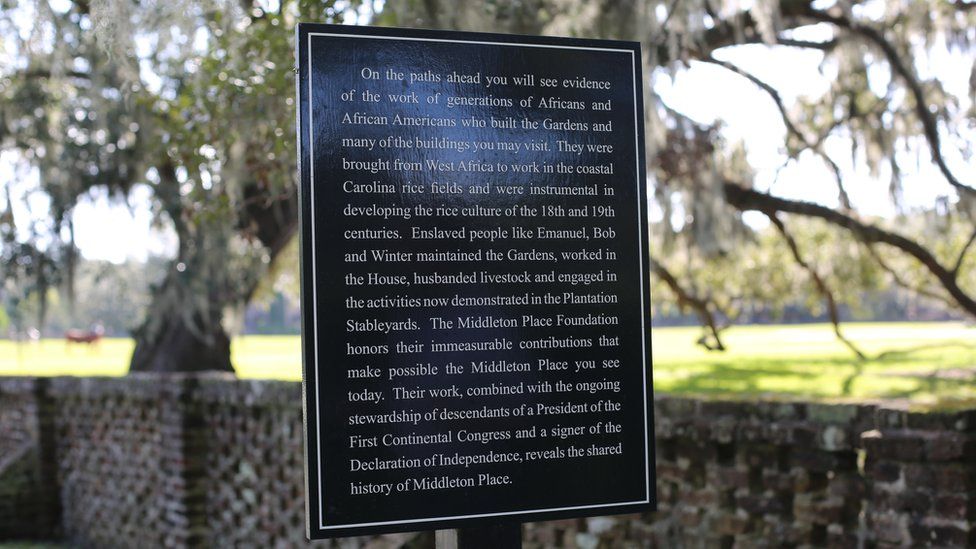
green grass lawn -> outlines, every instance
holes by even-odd
[[[708,352],[695,344],[698,328],[654,328],[653,335],[655,389],[671,393],[765,395],[827,399],[905,399],[918,404],[952,404],[976,400],[976,328],[957,323],[851,324],[844,325],[845,333],[872,358],[859,362],[834,336],[829,325],[750,326],[731,328],[726,335],[727,352]],[[133,343],[127,339],[108,339],[95,346],[68,345],[62,340],[44,340],[34,343],[17,344],[0,340],[0,375],[123,375]],[[300,338],[293,336],[248,336],[235,339],[232,350],[239,375],[250,378],[300,379]]]
[[[724,353],[710,352],[693,343],[700,331],[690,328],[654,329],[653,340],[655,389],[662,391],[689,394],[762,394],[810,397],[829,400],[905,399],[914,403],[948,405],[976,400],[976,328],[957,323],[905,323],[863,324],[851,323],[843,326],[845,335],[856,343],[869,359],[861,362],[836,339],[829,325],[748,326],[729,329],[725,342],[730,350]]]

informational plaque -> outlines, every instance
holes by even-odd
[[[315,538],[645,511],[655,506],[647,225],[639,44],[627,42],[301,24],[297,36],[307,500],[309,536]]]

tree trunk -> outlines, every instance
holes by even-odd
[[[156,319],[158,328],[152,330],[152,337],[147,327],[149,320],[135,333],[136,346],[130,362],[130,372],[181,372],[214,370],[230,372],[234,371],[230,358],[230,338],[218,321],[204,338],[190,329],[181,315],[172,313],[161,319]],[[170,310],[168,306],[162,310]],[[151,311],[157,308],[151,307]]]
[[[143,324],[133,333],[136,344],[130,363],[130,372],[157,372],[234,371],[230,356],[230,337],[222,325],[223,311],[229,306],[248,302],[257,287],[257,279],[250,287],[233,290],[198,280],[206,290],[189,297],[200,299],[199,293],[206,293],[206,306],[191,314],[187,314],[188,296],[180,294],[187,291],[185,284],[181,286],[179,277],[186,276],[192,270],[185,266],[186,273],[174,267],[179,263],[191,264],[181,246],[181,252],[160,287],[153,290],[153,298]],[[272,196],[258,185],[249,185],[245,190],[244,205],[238,213],[237,228],[244,236],[260,240],[273,262],[296,232],[298,207],[296,189]]]

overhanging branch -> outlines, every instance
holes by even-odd
[[[711,332],[714,343],[709,343],[704,335],[698,342],[707,349],[724,351],[725,347],[720,336],[720,329],[707,300],[695,296],[688,290],[681,286],[676,277],[663,265],[657,261],[654,257],[650,257],[650,266],[655,275],[665,283],[676,297],[679,307],[683,308],[689,307],[695,311],[705,329]]]
[[[923,134],[929,146],[933,160],[949,183],[961,193],[966,193],[976,199],[976,189],[960,181],[948,167],[941,150],[941,139],[939,134],[938,123],[934,113],[929,110],[924,91],[917,75],[910,69],[892,43],[877,29],[871,26],[859,23],[843,15],[836,15],[810,8],[807,15],[815,20],[830,23],[863,37],[877,46],[889,63],[893,71],[906,85],[914,101],[915,112],[923,126]]]
[[[814,266],[804,259],[795,240],[775,211],[763,211],[766,216],[778,230],[786,242],[794,259],[810,276],[818,291],[824,299],[829,317],[836,337],[846,346],[861,360],[866,359],[866,355],[851,341],[844,336],[840,327],[840,317],[835,298],[831,290]]]
[[[889,264],[875,248],[873,244],[865,244],[865,248],[878,264],[891,278],[894,283],[900,287],[916,294],[942,303],[951,308],[956,307],[956,303],[944,295],[926,288],[913,285],[904,279],[898,271]]]
[[[959,272],[964,262],[970,248],[976,241],[976,230],[975,228],[968,240],[964,245],[959,254],[951,271],[954,277],[958,278]]]
[[[741,211],[782,212],[817,218],[846,229],[863,242],[870,244],[881,243],[894,247],[911,256],[921,263],[939,282],[958,305],[969,314],[976,317],[976,301],[960,287],[953,272],[947,268],[925,248],[920,244],[901,235],[864,223],[845,214],[814,203],[785,199],[743,187],[734,183],[725,183],[723,186],[727,202]]]
[[[748,11],[743,11],[723,19],[710,10],[709,3],[705,2],[705,9],[715,23],[703,33],[700,40],[696,40],[697,50],[688,52],[693,58],[701,58],[711,54],[714,50],[733,45],[753,43],[761,43],[763,39],[756,21]],[[807,16],[812,9],[810,0],[780,0],[779,5],[779,12],[785,24],[781,30],[786,30],[808,24],[800,18]],[[826,52],[836,47],[837,41],[816,42],[783,38],[777,38],[777,44],[786,46],[817,49]],[[649,42],[659,64],[664,65],[674,61],[666,42],[653,37]],[[670,18],[671,10],[666,17]]]
[[[751,73],[734,64],[720,60],[709,55],[701,60],[717,65],[747,79],[765,92],[772,99],[780,114],[787,131],[801,141],[805,147],[815,153],[826,163],[833,173],[838,190],[838,200],[847,211],[852,209],[851,201],[844,185],[841,170],[834,160],[823,150],[822,142],[823,138],[812,142],[796,125],[790,116],[780,95],[778,90],[772,86]]]
[[[21,77],[25,79],[50,78],[56,75],[85,80],[90,80],[91,76],[89,73],[71,70],[65,71],[59,73],[48,69],[42,69],[34,68],[12,75],[15,77]]]

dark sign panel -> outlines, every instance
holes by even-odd
[[[302,24],[298,31],[304,380],[309,534],[314,538],[456,526],[477,521],[522,521],[644,511],[654,506],[654,486],[645,173],[643,155],[640,53],[637,43]]]

